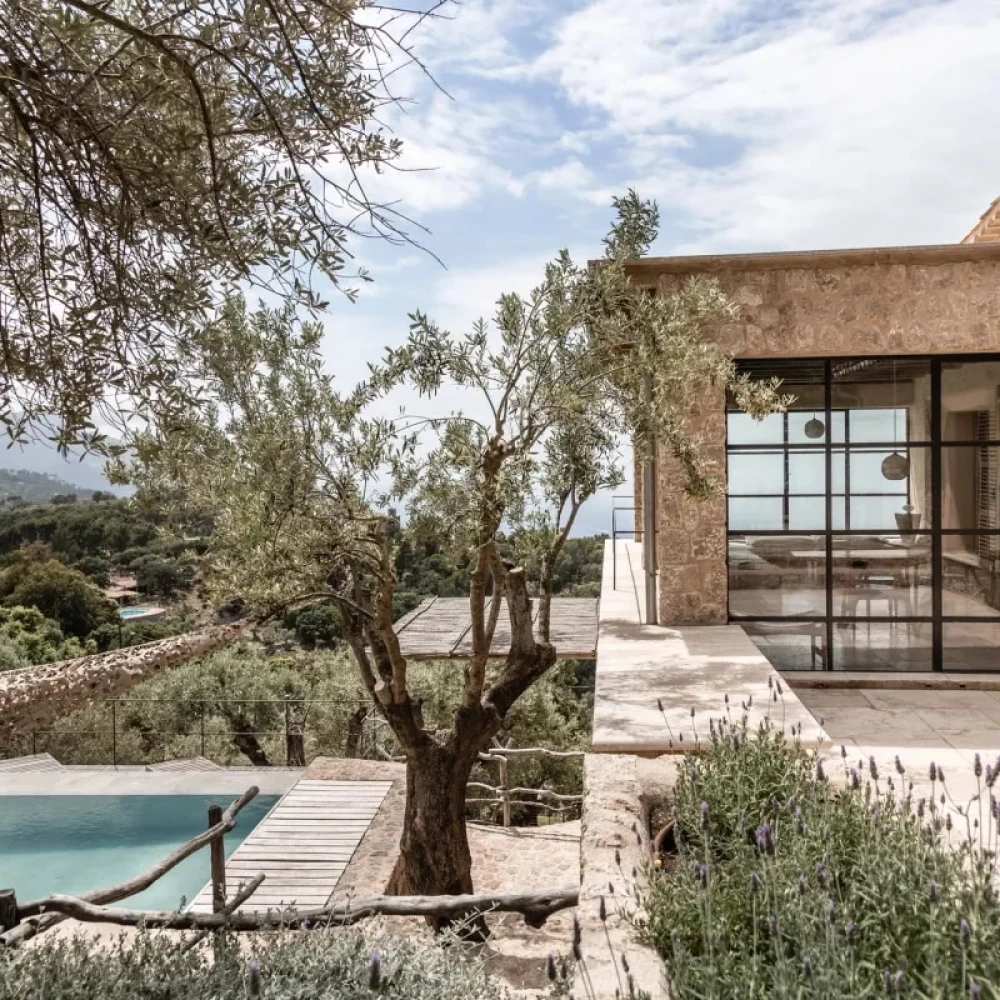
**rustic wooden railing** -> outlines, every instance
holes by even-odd
[[[375,915],[437,917],[455,917],[492,911],[520,913],[529,926],[540,927],[551,914],[578,904],[578,889],[564,889],[448,896],[378,896],[309,910],[271,909],[261,913],[238,912],[265,880],[264,873],[257,874],[228,900],[226,891],[223,837],[234,828],[238,813],[259,794],[254,785],[222,811],[217,805],[210,808],[210,826],[146,871],[122,883],[90,891],[80,896],[56,894],[24,903],[18,902],[15,889],[0,889],[0,947],[15,947],[69,918],[122,926],[199,931],[182,946],[193,947],[209,933],[224,931],[240,932],[273,929],[297,930],[327,926],[345,926]],[[188,857],[206,846],[211,846],[212,914],[120,908],[110,906],[146,889]]]

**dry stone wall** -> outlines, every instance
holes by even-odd
[[[114,651],[7,672],[0,674],[0,739],[25,734],[50,725],[57,720],[96,701],[119,696],[140,682],[160,672],[197,659],[229,644],[239,637],[245,626],[237,623],[210,627],[201,631]]]

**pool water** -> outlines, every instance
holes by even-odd
[[[40,796],[0,795],[0,887],[15,889],[18,899],[24,902],[57,892],[72,895],[114,884],[140,874],[207,826],[207,809],[212,803],[226,807],[235,796],[191,795],[143,795],[103,796],[44,795]],[[185,860],[143,892],[116,905],[127,907],[172,910],[191,902],[209,878],[209,851],[206,846]],[[227,858],[277,801],[278,796],[258,796],[238,814],[236,828],[224,837]]]
[[[138,605],[120,609],[118,613],[120,618],[125,619],[142,616],[148,614],[157,609],[152,605]]]

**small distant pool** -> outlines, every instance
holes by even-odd
[[[14,888],[19,900],[26,901],[54,893],[75,894],[117,883],[139,874],[206,827],[209,804],[228,805],[235,796],[231,795],[82,795],[0,796],[0,886]],[[180,907],[182,896],[189,904],[209,878],[209,852],[207,847],[188,858],[144,892],[121,902],[119,906],[170,910]],[[279,798],[260,795],[239,813],[236,828],[225,836],[226,857],[231,854]]]
[[[164,613],[164,609],[156,606],[146,605],[138,605],[120,609],[118,613],[120,618],[126,619],[149,616],[162,616]]]

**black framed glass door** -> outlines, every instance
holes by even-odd
[[[738,363],[753,379],[778,378],[794,400],[787,411],[757,421],[731,404],[727,417],[729,610],[731,620],[740,622],[769,659],[782,669],[871,670],[1000,670],[1000,354],[995,355],[764,360]]]

